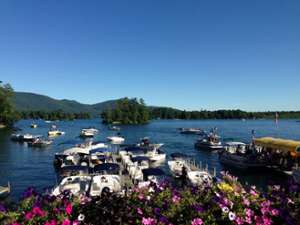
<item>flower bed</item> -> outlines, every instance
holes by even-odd
[[[56,225],[61,224],[65,225],[74,224],[133,224],[154,225],[189,224],[193,225],[210,224],[254,224],[258,225],[279,224],[300,224],[300,195],[299,197],[300,186],[290,182],[287,187],[279,186],[270,186],[267,192],[263,193],[259,191],[254,187],[244,187],[233,177],[228,174],[223,173],[222,181],[216,183],[210,187],[201,188],[189,187],[182,189],[177,189],[167,182],[157,185],[152,185],[142,188],[134,188],[132,192],[123,197],[115,195],[108,195],[104,196],[100,199],[91,199],[87,197],[73,197],[66,193],[62,196],[58,198],[46,194],[40,195],[35,193],[33,189],[29,188],[23,197],[23,200],[13,209],[6,209],[0,206],[0,224],[35,224]]]

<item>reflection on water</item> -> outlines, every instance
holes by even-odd
[[[164,143],[163,149],[168,155],[173,152],[184,152],[192,156],[197,162],[201,162],[204,167],[207,163],[210,168],[216,167],[218,172],[224,169],[219,163],[217,154],[206,151],[202,151],[194,149],[194,144],[197,136],[180,134],[177,128],[184,127],[198,127],[209,131],[213,127],[217,127],[220,135],[224,138],[232,138],[237,141],[250,142],[252,129],[256,130],[256,136],[270,136],[294,139],[300,139],[300,124],[293,120],[285,120],[280,121],[278,127],[272,120],[251,120],[247,121],[235,120],[214,120],[194,121],[174,120],[170,121],[162,120],[158,120],[146,125],[136,126],[122,126],[121,134],[126,138],[126,143],[133,143],[146,136],[150,138],[153,142]],[[101,124],[99,119],[89,120],[65,121],[57,122],[58,128],[66,132],[66,134],[55,138],[53,144],[47,148],[43,149],[33,148],[28,147],[26,143],[21,144],[10,141],[10,131],[0,130],[0,185],[3,185],[10,181],[12,186],[12,196],[17,199],[28,186],[34,186],[41,190],[45,188],[51,188],[55,183],[55,172],[53,166],[53,158],[55,153],[73,145],[84,141],[79,138],[79,133],[82,128],[92,126],[100,130],[100,133],[94,139],[105,141],[106,137],[111,135],[115,135],[118,131],[111,131]],[[243,173],[236,171],[230,171],[244,182],[261,186],[265,186],[269,180],[282,181],[285,177],[277,173],[268,172],[270,171]],[[46,134],[51,124],[48,124],[43,121],[37,121],[38,128],[34,129],[30,128],[31,120],[24,120],[19,122],[15,125],[27,133],[47,135]],[[163,166],[165,170],[167,166]]]

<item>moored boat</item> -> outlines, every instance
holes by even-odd
[[[248,146],[244,143],[240,142],[226,142],[223,151],[219,151],[219,158],[221,163],[227,166],[234,168],[245,170],[249,170],[260,169],[264,167],[266,165],[262,159],[260,158],[258,153],[253,149]]]
[[[37,128],[37,124],[33,123],[29,126],[32,128]]]
[[[82,129],[80,133],[80,137],[86,138],[90,138],[95,136],[99,131],[97,129],[93,128],[86,128]]]
[[[220,142],[220,138],[215,132],[211,132],[211,133],[202,138],[198,139],[195,144],[195,147],[199,149],[209,150],[213,151],[217,151],[223,149],[223,146],[221,140]]]
[[[111,136],[107,137],[107,140],[113,143],[123,143],[125,140],[125,138],[120,136]]]
[[[180,133],[183,134],[193,134],[200,135],[204,135],[205,133],[202,129],[198,128],[180,128]]]
[[[34,139],[32,142],[28,142],[28,145],[32,147],[46,147],[52,144],[53,142],[52,140],[40,138],[38,138]]]
[[[9,195],[11,191],[11,187],[9,181],[7,185],[8,186],[0,186],[0,198],[4,198],[8,196]]]
[[[72,194],[76,196],[82,195],[86,195],[88,192],[90,188],[91,178],[91,176],[71,176],[63,178],[59,185],[55,187],[52,193],[55,196],[57,196],[65,192],[65,191],[69,191]]]

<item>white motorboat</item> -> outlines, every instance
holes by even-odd
[[[164,162],[166,158],[166,153],[165,153],[159,149],[154,148],[153,150],[149,151],[144,155],[148,157],[149,157],[150,161],[153,162]]]
[[[11,187],[9,181],[7,185],[8,186],[0,186],[0,198],[4,198],[8,196],[9,195],[11,191]]]
[[[49,130],[48,132],[48,136],[56,136],[63,135],[66,133],[62,131],[57,129],[52,129],[54,130]]]
[[[182,172],[184,166],[187,172],[191,171],[190,167],[187,162],[183,159],[178,158],[173,160],[168,161],[168,165],[172,175],[177,178],[183,175],[182,174]]]
[[[214,133],[210,133],[210,134],[203,138],[198,139],[196,143],[195,142],[195,147],[201,149],[210,150],[215,151],[223,149],[223,146],[221,140],[220,142],[220,137]]]
[[[116,175],[95,175],[97,176],[93,176],[91,184],[90,192],[89,193],[91,197],[100,196],[105,192],[110,192],[108,193],[116,192],[120,192],[122,188],[121,187],[121,181],[120,176]]]
[[[180,133],[183,134],[193,134],[202,135],[206,133],[202,130],[203,129],[198,128],[180,128]]]
[[[59,185],[55,187],[52,193],[55,196],[57,196],[61,194],[66,191],[70,191],[70,193],[76,196],[83,195],[87,194],[90,188],[91,178],[90,176],[71,176],[63,179]]]
[[[42,147],[46,147],[52,144],[54,142],[51,140],[39,138],[37,138],[35,139],[31,142],[28,143],[29,146],[33,147],[37,147],[41,148]]]
[[[139,182],[138,186],[141,187],[147,186],[151,183],[153,183],[158,184],[166,179],[166,176],[163,170],[159,168],[147,168],[142,170],[143,176],[143,181]]]
[[[107,137],[107,140],[113,143],[123,143],[125,140],[125,138],[120,136],[111,136]]]
[[[85,138],[86,137],[94,137],[99,131],[97,129],[93,128],[85,128],[81,130],[80,135],[80,136]]]
[[[227,142],[224,147],[224,150],[219,152],[219,158],[221,163],[230,167],[232,167],[245,170],[248,169],[257,169],[261,168],[265,166],[265,163],[257,158],[257,154],[248,148],[247,150],[247,144],[240,142]]]
[[[145,138],[142,138],[140,142],[135,145],[135,146],[145,149],[151,149],[155,148],[158,149],[164,145],[163,143],[150,143],[150,141],[148,137],[143,137]]]
[[[96,196],[100,196],[105,192],[109,193],[116,192],[121,192],[121,184],[120,169],[119,165],[115,163],[104,163],[102,164],[96,165],[93,169],[94,174],[95,174],[92,179],[90,191],[90,196],[92,197]]]
[[[129,175],[135,183],[136,183],[143,180],[143,175],[142,170],[145,169],[149,168],[150,166],[149,162],[150,160],[148,157],[144,156],[138,156],[134,157],[131,157],[131,161],[128,161],[127,168]]]
[[[211,185],[213,181],[212,176],[206,171],[202,171],[199,170],[195,171],[188,171],[187,174],[188,179],[190,183],[194,186],[209,186]]]

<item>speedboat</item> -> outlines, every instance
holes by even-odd
[[[165,154],[162,150],[154,148],[153,150],[149,151],[144,155],[148,157],[149,157],[149,158],[151,162],[164,162],[166,158],[166,152]]]
[[[195,142],[195,147],[201,149],[205,149],[215,151],[223,149],[223,146],[221,140],[220,142],[220,137],[214,133],[210,133],[210,134],[203,138],[197,140],[196,144]]]
[[[158,149],[164,145],[163,143],[150,143],[150,141],[148,137],[143,137],[145,138],[142,138],[140,142],[136,144],[137,147],[146,148],[144,149],[149,149],[149,148],[151,149],[156,148]]]
[[[138,182],[143,180],[143,175],[142,170],[145,169],[149,168],[150,166],[149,162],[150,160],[148,157],[144,156],[138,156],[134,157],[131,157],[131,163],[129,160],[129,163],[127,165],[127,169],[129,173],[129,175],[132,179],[134,183]]]
[[[7,186],[0,186],[0,198],[4,198],[8,196],[10,194],[11,190],[10,183],[8,182]]]
[[[70,191],[70,193],[76,196],[83,195],[87,194],[90,188],[91,178],[90,176],[69,176],[71,177],[67,177],[63,178],[59,185],[55,187],[52,193],[55,196],[57,196],[61,194],[66,191]]]
[[[80,135],[80,136],[85,138],[88,137],[94,137],[99,131],[97,129],[93,128],[85,128],[81,130]]]
[[[53,142],[54,141],[50,140],[39,138],[34,139],[31,143],[30,141],[28,144],[29,146],[34,147],[46,147],[52,144]]]
[[[119,174],[120,174],[120,167],[118,164],[114,163],[104,163],[102,164],[96,165],[93,169],[93,173],[95,174],[92,178],[91,186],[90,191],[89,193],[91,197],[97,196],[101,196],[104,192],[109,193],[116,192],[120,192],[121,190],[121,178]]]
[[[107,140],[113,143],[123,143],[125,140],[125,138],[120,136],[111,136],[107,137]]]
[[[89,166],[85,165],[65,165],[58,171],[58,175],[61,177],[78,176],[89,175]]]
[[[142,170],[143,177],[143,181],[138,183],[139,187],[147,186],[151,183],[153,183],[158,184],[166,179],[166,176],[163,170],[159,168],[147,168]]]
[[[168,161],[168,165],[172,175],[176,178],[178,178],[182,176],[183,167],[184,168],[185,168],[187,172],[191,171],[191,169],[187,162],[183,159],[179,158],[178,158]]]
[[[256,169],[264,167],[266,165],[260,159],[259,161],[257,154],[244,143],[240,142],[227,142],[224,147],[224,150],[219,152],[219,158],[221,163],[227,166],[245,170],[248,169]]]
[[[202,130],[203,129],[198,128],[180,128],[180,133],[183,134],[193,134],[202,135],[206,133]]]
[[[52,129],[48,131],[48,136],[56,136],[63,135],[66,133],[57,129]]]
[[[11,136],[11,140],[15,141],[24,142],[31,142],[35,140],[36,139],[41,137],[41,135],[24,134],[23,134],[12,134]]]
[[[197,170],[195,171],[188,171],[187,173],[187,177],[191,185],[196,186],[209,186],[211,185],[213,181],[212,177],[209,172],[202,170],[203,171]]]

